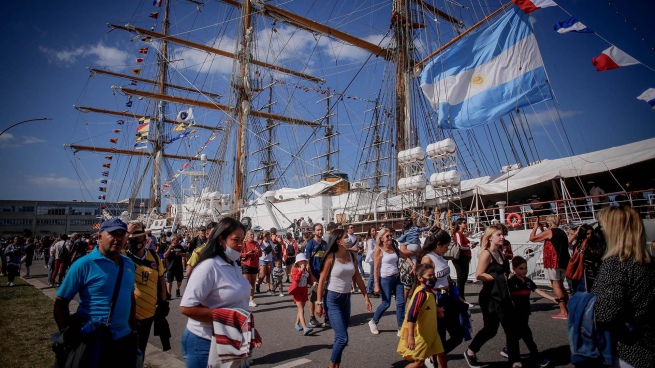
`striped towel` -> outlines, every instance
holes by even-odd
[[[254,321],[254,317],[250,312],[243,309],[235,308],[216,308],[212,310],[213,320],[213,331],[214,337],[211,344],[208,363],[208,367],[248,367],[254,346],[255,332]]]

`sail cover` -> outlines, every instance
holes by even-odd
[[[548,87],[543,63],[528,15],[522,14],[518,8],[514,7],[484,30],[464,38],[453,47],[445,51],[426,65],[421,74],[421,88],[433,107],[438,113],[438,124],[442,129],[466,129],[485,124],[503,116],[518,108],[552,99],[551,93]]]

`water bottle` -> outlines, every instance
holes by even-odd
[[[80,332],[84,335],[90,335],[94,333],[99,325],[106,323],[106,317],[102,317],[98,319],[90,319],[80,328]]]

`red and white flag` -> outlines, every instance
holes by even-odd
[[[554,0],[512,0],[516,5],[524,11],[524,13],[528,14],[542,8],[557,6]]]
[[[621,50],[614,46],[612,46],[602,52],[598,57],[592,59],[592,64],[596,67],[597,71],[605,71],[615,69],[621,67],[639,64],[641,63],[635,59]]]

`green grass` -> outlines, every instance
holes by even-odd
[[[54,356],[49,339],[51,334],[58,330],[53,318],[53,308],[54,302],[40,291],[28,284],[21,278],[16,278],[13,287],[5,287],[8,278],[0,275],[0,368],[39,367],[52,367],[54,363]]]

